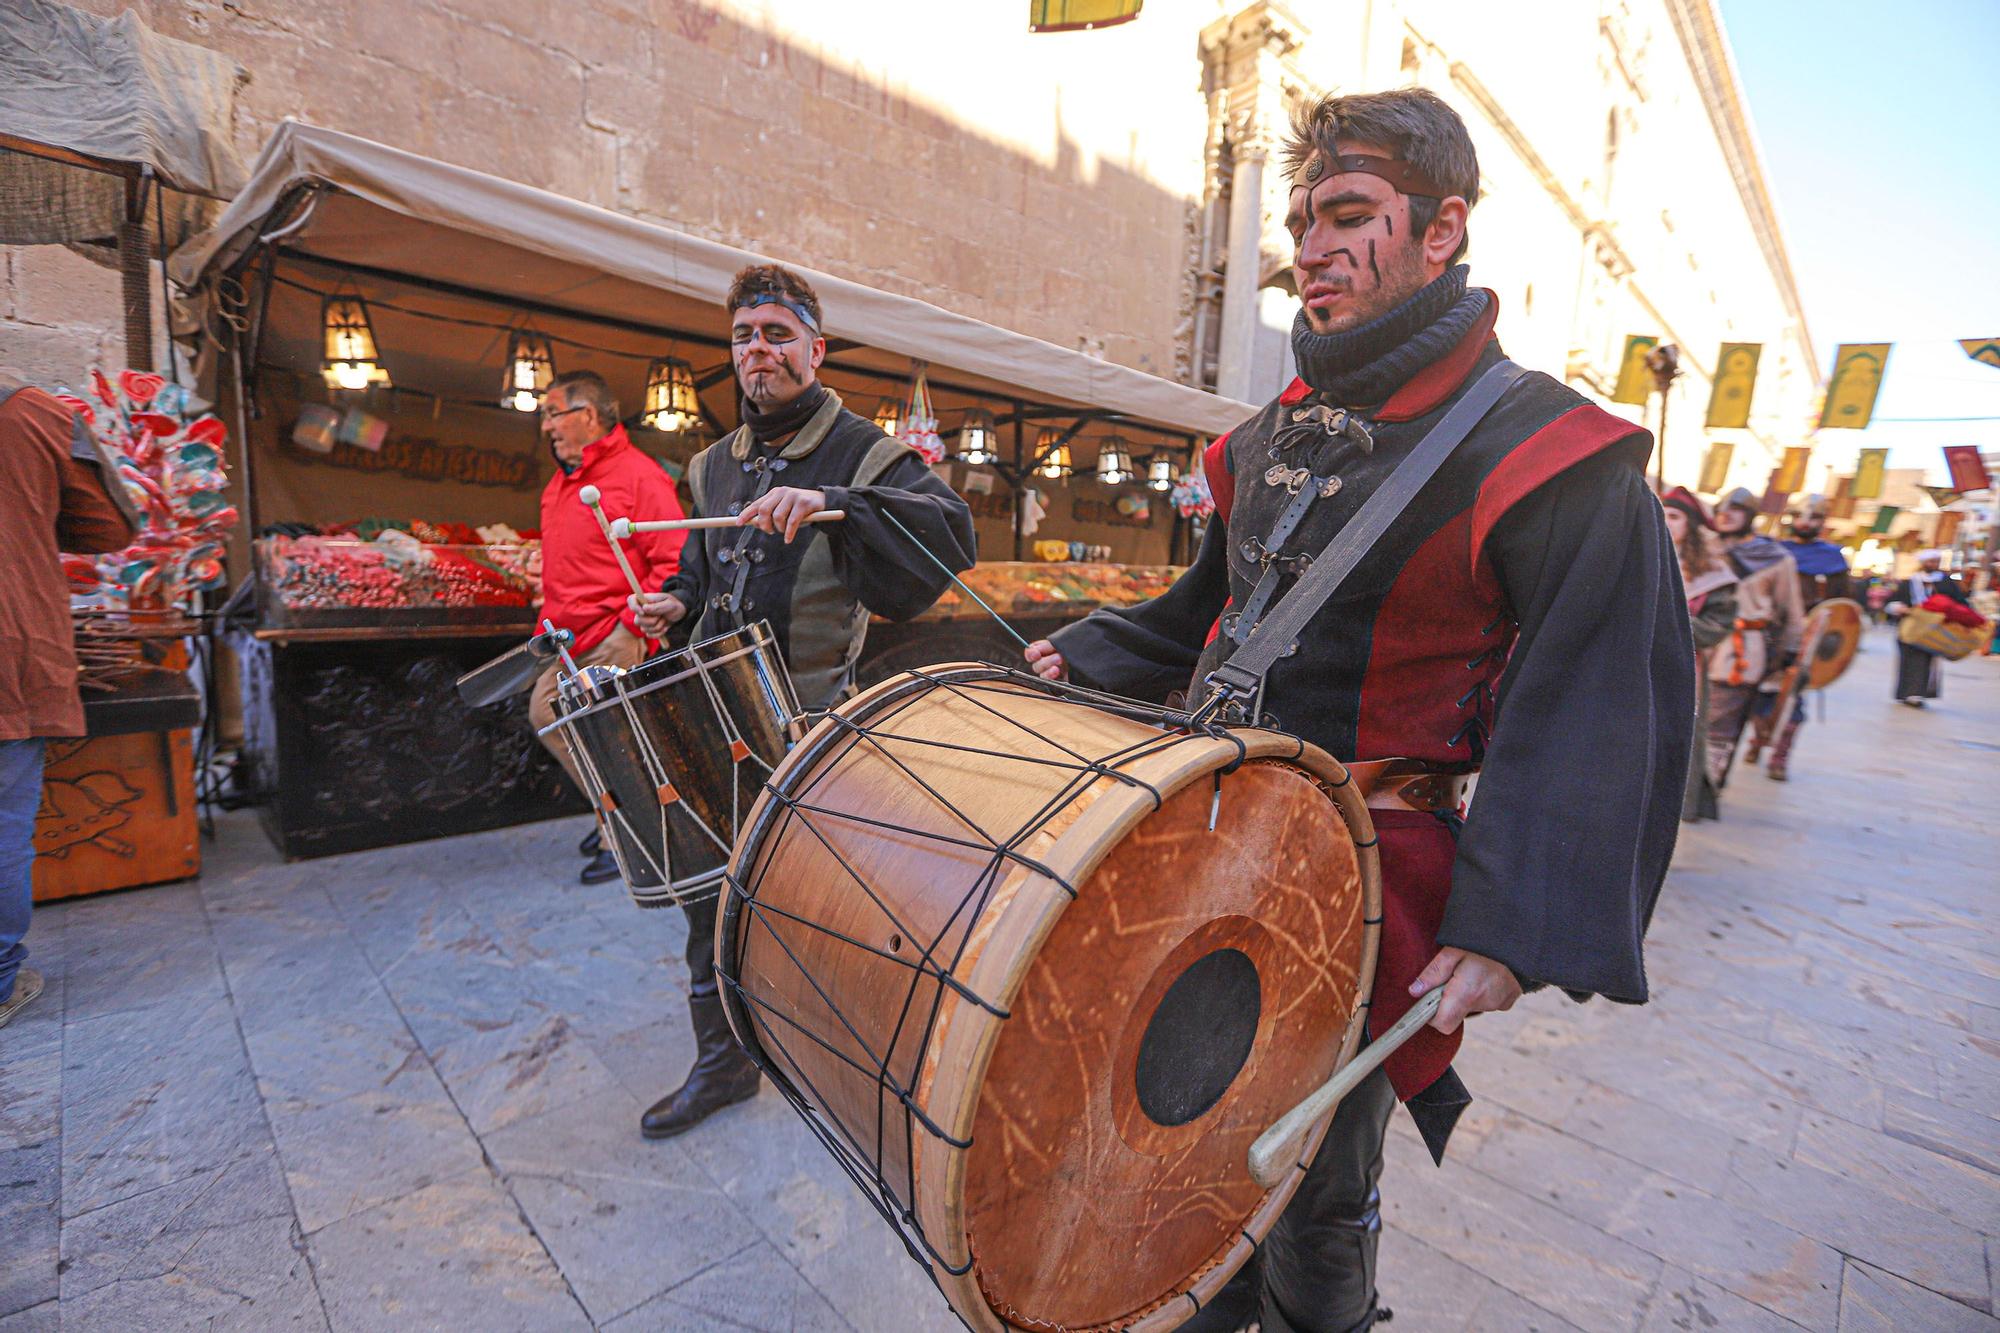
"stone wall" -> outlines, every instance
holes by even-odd
[[[1198,194],[1204,118],[1195,35],[1217,0],[1153,0],[1143,23],[1097,33],[1030,36],[1020,5],[830,4],[823,0],[594,0],[586,6],[539,0],[142,0],[133,7],[157,31],[228,53],[250,73],[238,99],[237,145],[248,162],[279,120],[288,115],[548,189],[762,253],[810,265],[1156,373],[1173,374],[1191,194]],[[104,348],[94,329],[116,325],[115,283],[62,254],[9,255],[0,307],[0,340],[65,373]],[[82,7],[107,13],[126,8],[126,0],[82,0]]]

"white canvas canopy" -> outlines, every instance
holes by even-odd
[[[286,255],[358,267],[380,276],[425,280],[567,312],[715,334],[723,332],[720,306],[733,273],[763,256],[500,178],[330,130],[288,121],[268,141],[244,187],[214,226],[175,253],[170,270],[183,286],[200,291],[248,250],[267,226],[283,226]],[[1250,416],[1255,408],[900,296],[777,258],[809,275],[825,304],[828,337],[856,345],[841,355],[888,371],[906,373],[906,358],[923,360],[954,381],[981,391],[1105,413],[1186,435],[1218,435]],[[273,212],[300,186],[329,186],[304,214],[273,220]]]

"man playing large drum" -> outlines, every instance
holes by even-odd
[[[1368,1328],[1378,1317],[1374,1272],[1383,1135],[1395,1100],[1404,1099],[1436,1154],[1470,1095],[1449,1067],[1467,1015],[1509,1008],[1524,990],[1545,986],[1637,1004],[1648,997],[1640,946],[1674,843],[1693,720],[1692,648],[1670,541],[1642,474],[1650,437],[1545,375],[1527,374],[1473,429],[1267,674],[1253,719],[1319,745],[1364,777],[1380,845],[1385,917],[1370,1029],[1378,1035],[1429,989],[1445,990],[1438,1017],[1345,1101],[1295,1197],[1251,1263],[1185,1327],[1324,1333]],[[1211,674],[1442,417],[1500,357],[1493,292],[1468,288],[1462,257],[1479,178],[1474,150],[1460,117],[1428,90],[1324,98],[1297,122],[1285,150],[1300,310],[1292,337],[1300,379],[1210,450],[1205,465],[1219,506],[1195,564],[1166,595],[1135,608],[1099,612],[1028,651],[1038,673],[1156,699]],[[1458,817],[1467,774],[1483,773],[1469,815]],[[1298,517],[1303,487],[1317,496]]]
[[[849,410],[816,376],[826,351],[819,298],[805,279],[777,265],[761,265],[738,273],[726,298],[743,425],[692,460],[686,476],[697,516],[739,514],[746,526],[695,531],[662,590],[636,598],[639,626],[656,637],[692,614],[697,640],[768,620],[805,709],[828,708],[848,696],[871,612],[899,621],[929,608],[950,581],[942,565],[961,571],[975,562],[975,541],[969,508],[912,450]],[[691,1019],[697,1040],[697,1059],[685,1083],[644,1113],[641,1130],[650,1138],[680,1134],[713,1112],[756,1093],[759,1072],[734,1041],[718,997],[713,954],[715,900],[688,904]],[[830,508],[845,511],[839,523],[807,523],[811,515]]]

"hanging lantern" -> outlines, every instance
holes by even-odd
[[[644,405],[640,420],[645,425],[664,432],[680,432],[688,429],[701,420],[701,410],[691,365],[684,360],[672,356],[652,360],[648,368]]]
[[[873,418],[875,425],[886,435],[892,438],[899,436],[904,416],[902,403],[894,398],[884,397],[879,404]]]
[[[328,390],[361,391],[375,385],[389,385],[389,375],[380,364],[378,350],[365,303],[359,296],[330,295],[323,302],[323,377]]]
[[[1133,480],[1134,476],[1129,443],[1122,437],[1114,435],[1105,438],[1100,444],[1097,466],[1097,477],[1100,482],[1107,485],[1119,485]]]
[[[1174,484],[1174,466],[1172,458],[1164,453],[1156,453],[1149,458],[1148,467],[1147,486],[1155,491],[1166,492],[1171,490]]]
[[[990,464],[997,460],[997,429],[992,412],[976,408],[966,412],[957,440],[955,456],[958,461],[973,465]]]
[[[1036,469],[1040,476],[1053,480],[1060,480],[1071,475],[1073,471],[1072,457],[1069,445],[1060,442],[1064,436],[1062,431],[1046,428],[1039,432],[1034,453],[1043,459]]]
[[[555,375],[551,343],[547,337],[530,329],[522,329],[510,334],[500,405],[521,412],[535,412]]]

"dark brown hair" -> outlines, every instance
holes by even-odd
[[[1370,94],[1328,95],[1295,113],[1282,153],[1282,169],[1293,180],[1316,150],[1335,156],[1337,140],[1386,148],[1452,196],[1463,198],[1469,210],[1479,199],[1479,172],[1475,150],[1461,116],[1434,93],[1419,87]],[[1442,200],[1412,194],[1408,208],[1412,231],[1419,237],[1436,217]],[[1462,241],[1452,261],[1463,258],[1468,241]]]
[[[802,306],[810,312],[816,333],[824,323],[820,302],[815,291],[806,280],[785,267],[774,264],[746,266],[735,275],[725,299],[725,311],[732,315],[758,296],[769,294],[783,297]]]

